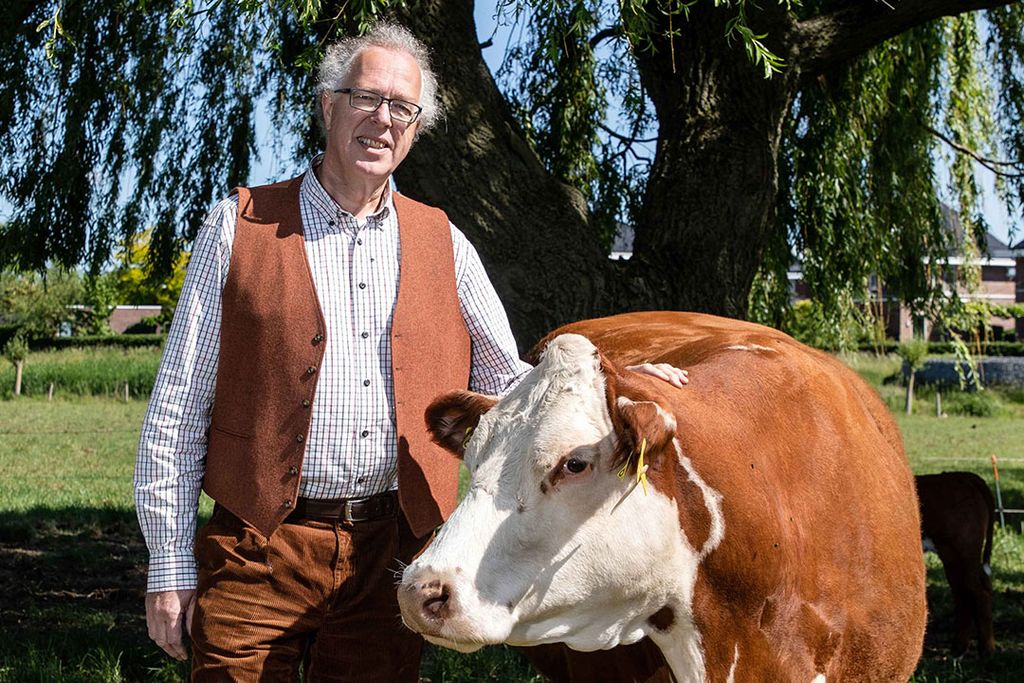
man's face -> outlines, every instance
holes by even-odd
[[[374,112],[361,111],[350,106],[348,93],[324,93],[322,101],[324,118],[327,130],[326,156],[349,178],[384,182],[404,159],[410,149],[419,121],[407,124],[392,120],[386,101]],[[387,98],[419,103],[421,90],[421,72],[415,60],[407,53],[378,47],[369,47],[358,55],[348,76],[338,88],[357,88],[371,91]]]

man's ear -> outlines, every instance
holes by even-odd
[[[643,447],[646,461],[654,467],[655,460],[672,447],[672,442],[676,435],[677,424],[674,415],[659,403],[632,374],[621,369],[602,355],[601,362],[606,381],[606,397],[618,444],[611,464],[614,470],[628,464],[629,473],[635,473],[641,447]]]
[[[333,110],[335,102],[334,94],[326,92],[321,93],[320,104],[324,127],[325,131],[330,130],[331,126],[331,122],[333,115]]]
[[[472,431],[477,425],[481,416],[497,403],[497,398],[469,391],[456,391],[441,396],[433,401],[425,411],[425,420],[433,441],[460,458],[464,455],[465,446]]]

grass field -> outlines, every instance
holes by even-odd
[[[49,402],[38,396],[0,402],[0,596],[0,683],[27,681],[184,681],[186,668],[167,659],[146,638],[142,610],[146,553],[136,525],[130,490],[135,445],[145,403],[111,398],[65,397]],[[998,653],[985,663],[970,655],[954,661],[947,652],[952,630],[952,606],[938,560],[928,555],[930,621],[925,653],[914,681],[1018,681],[1024,668],[1024,545],[1020,525],[1024,517],[1013,516],[1009,531],[998,532],[993,557]],[[990,394],[1002,406],[996,417],[934,416],[934,395],[924,391],[912,416],[897,415],[913,468],[919,473],[957,469],[975,471],[992,483],[991,453],[999,455],[1003,499],[1008,508],[1024,508],[1024,407],[1013,398]],[[537,680],[518,653],[507,648],[489,648],[470,656],[430,649],[421,673],[433,682],[506,681],[513,683]],[[895,366],[894,362],[859,359],[850,362],[877,385],[888,404],[902,409],[903,388],[882,383]]]

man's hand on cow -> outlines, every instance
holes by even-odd
[[[191,625],[195,602],[195,590],[179,590],[147,593],[145,601],[148,632],[149,637],[166,652],[175,659],[184,660],[189,657],[183,642],[183,628],[191,634]]]
[[[689,380],[687,371],[676,367],[666,363],[644,363],[639,365],[626,366],[626,370],[637,372],[643,374],[647,374],[665,381],[677,387],[683,387]]]

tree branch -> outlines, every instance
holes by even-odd
[[[604,40],[623,35],[621,25],[611,26],[600,31],[590,38],[589,45],[591,49],[595,49]]]
[[[954,141],[939,131],[928,125],[922,124],[924,128],[958,152],[971,157],[996,175],[1008,178],[1015,178],[1024,177],[1024,170],[1020,172],[1012,172],[1001,170],[996,167],[1003,167],[1013,169],[1024,169],[1024,165],[1024,161],[1003,161],[991,159],[983,156],[976,151]]]
[[[627,144],[656,142],[658,138],[654,138],[638,139],[634,137],[628,137],[618,133],[601,122],[597,125],[608,134],[613,137]]]
[[[876,45],[923,23],[942,17],[1011,4],[1014,0],[889,0],[887,4],[874,0],[859,0],[834,11],[804,20],[796,26],[797,40],[800,47],[798,59],[804,78],[813,78],[865,52]]]

